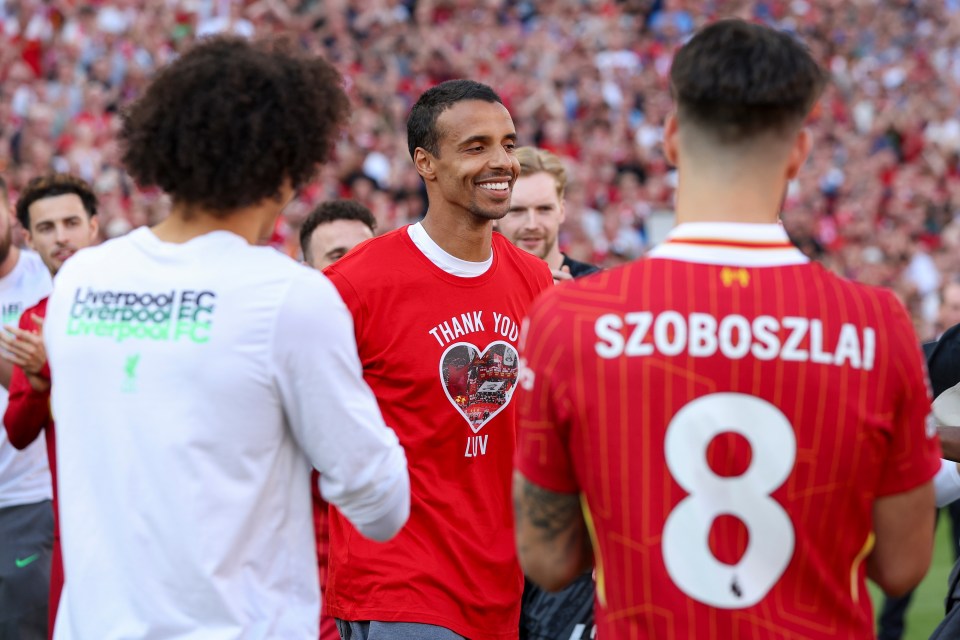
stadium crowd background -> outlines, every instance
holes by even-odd
[[[158,193],[138,190],[121,168],[114,135],[119,125],[118,110],[141,93],[150,75],[200,36],[225,31],[248,36],[286,34],[334,62],[346,77],[354,111],[331,165],[286,210],[273,238],[278,247],[296,257],[298,226],[315,203],[338,197],[355,198],[375,212],[380,233],[417,219],[426,210],[425,193],[407,152],[404,122],[410,106],[425,89],[448,78],[467,77],[489,84],[500,93],[515,119],[521,144],[535,144],[561,155],[571,170],[560,246],[573,258],[608,266],[643,254],[654,217],[671,209],[676,178],[660,153],[661,126],[671,104],[666,81],[673,53],[696,28],[719,14],[757,20],[799,33],[834,78],[811,118],[816,145],[808,166],[787,195],[783,220],[793,239],[804,251],[846,277],[894,288],[908,306],[923,340],[935,336],[939,287],[960,275],[960,0],[624,0],[155,0],[8,0],[0,5],[0,167],[14,196],[29,179],[53,169],[73,172],[93,183],[101,202],[101,231],[108,238],[163,218],[169,205]]]

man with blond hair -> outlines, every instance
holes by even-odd
[[[519,147],[515,153],[520,163],[521,173],[512,193],[510,211],[497,225],[498,230],[517,246],[539,257],[548,263],[556,281],[584,276],[598,271],[598,267],[572,259],[561,252],[559,245],[559,231],[565,217],[563,200],[567,182],[566,170],[560,159],[551,152],[533,147]]]

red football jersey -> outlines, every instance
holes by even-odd
[[[931,479],[939,468],[939,441],[927,420],[930,404],[920,346],[905,310],[890,292],[846,281],[807,261],[777,225],[692,224],[680,226],[646,259],[556,288],[533,307],[522,355],[518,468],[531,482],[557,492],[581,493],[596,555],[598,638],[699,639],[874,638],[870,598],[866,592],[864,562],[872,546],[872,504],[877,497],[907,491]]]
[[[517,384],[519,325],[535,296],[554,285],[546,263],[514,247],[499,234],[494,234],[492,266],[482,275],[471,278],[456,277],[440,269],[415,246],[405,227],[362,244],[325,270],[354,316],[356,335],[365,378],[377,397],[387,425],[394,428],[406,452],[411,483],[412,507],[407,525],[392,541],[382,544],[364,539],[335,509],[331,509],[329,577],[326,589],[326,611],[339,619],[416,622],[442,626],[470,638],[517,639],[523,579],[516,556],[511,496],[511,479],[516,438],[515,410],[511,400]]]

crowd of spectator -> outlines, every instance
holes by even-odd
[[[108,238],[162,218],[169,205],[160,194],[138,189],[121,168],[115,138],[121,109],[142,91],[146,80],[198,38],[224,32],[250,37],[285,35],[334,62],[345,76],[354,111],[331,164],[287,209],[275,232],[277,246],[296,256],[298,227],[313,204],[339,196],[359,200],[374,212],[381,232],[417,219],[426,209],[424,190],[407,152],[404,122],[410,106],[426,88],[449,78],[468,77],[488,84],[500,93],[513,116],[522,142],[551,150],[568,162],[571,178],[560,244],[570,257],[609,266],[641,255],[659,232],[655,222],[670,215],[676,178],[660,151],[661,126],[672,105],[667,80],[672,54],[699,25],[724,15],[759,20],[796,33],[807,43],[833,79],[810,120],[816,143],[810,162],[786,195],[783,221],[802,250],[844,276],[894,288],[912,311],[921,338],[937,332],[937,291],[960,272],[960,84],[960,0],[474,0],[7,0],[0,8],[0,168],[15,194],[30,178],[53,169],[73,172],[93,183],[101,202],[102,233]]]

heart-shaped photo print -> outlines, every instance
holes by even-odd
[[[473,344],[461,342],[450,345],[442,355],[440,363],[440,377],[447,397],[465,419],[475,433],[508,405],[515,389],[518,373],[518,354],[513,346],[503,341],[494,341],[482,351]]]

